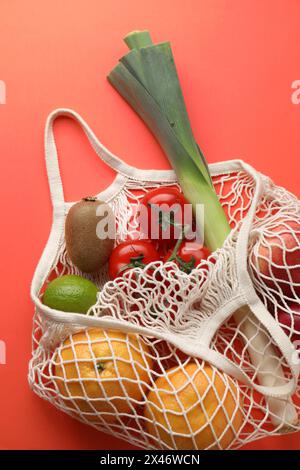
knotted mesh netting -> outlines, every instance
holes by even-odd
[[[232,229],[223,247],[187,275],[175,263],[158,261],[143,268],[134,268],[113,281],[108,279],[107,265],[95,276],[84,274],[73,266],[66,253],[63,229],[59,234],[56,252],[33,296],[36,307],[33,332],[33,350],[29,374],[30,385],[37,394],[68,414],[104,432],[112,434],[144,449],[217,449],[236,448],[261,437],[300,429],[298,422],[300,411],[299,365],[297,350],[300,328],[300,202],[292,195],[242,163],[238,169],[224,168],[213,173],[213,182]],[[65,274],[79,274],[92,280],[100,289],[97,302],[86,315],[55,312],[41,304],[41,296],[49,280]],[[117,244],[129,237],[137,238],[139,233],[135,207],[146,192],[158,186],[174,183],[143,181],[127,178],[119,192],[108,201],[114,211],[117,227]],[[64,218],[71,205],[65,205]]]

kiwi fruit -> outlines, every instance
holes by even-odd
[[[115,238],[115,220],[114,215],[109,205],[95,198],[87,197],[72,206],[67,215],[65,223],[65,234],[67,254],[72,262],[77,268],[86,273],[93,273],[99,271],[104,264],[108,261],[114,246]]]

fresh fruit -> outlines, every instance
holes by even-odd
[[[163,259],[164,262],[172,261],[176,263],[180,268],[183,272],[189,273],[197,266],[203,261],[207,259],[211,253],[209,249],[202,245],[194,241],[183,240],[179,247],[178,251],[175,253],[170,249]]]
[[[252,265],[252,271],[257,278],[269,288],[271,288],[276,291],[280,291],[285,295],[293,298],[300,295],[300,222],[287,218],[281,217],[264,230],[261,231],[257,241],[253,248],[250,258]]]
[[[48,284],[43,295],[43,303],[51,308],[67,312],[82,313],[87,313],[90,307],[96,303],[98,290],[97,286],[92,282],[80,276],[74,275],[64,275],[53,280]]]
[[[179,450],[204,449],[226,449],[235,438],[242,425],[243,421],[238,386],[230,377],[207,364],[200,366],[195,363],[191,363],[186,365],[174,367],[166,372],[165,376],[158,378],[155,383],[155,388],[149,392],[144,414],[146,420],[146,429],[154,437],[161,439],[164,448],[175,448]]]
[[[293,303],[288,306],[289,311],[282,309],[284,308],[279,308],[277,312],[277,318],[278,322],[287,335],[288,335],[293,343],[295,343],[295,347],[300,350],[300,304]]]
[[[162,247],[168,247],[174,245],[175,241],[181,237],[184,223],[185,225],[184,212],[185,206],[187,203],[182,193],[175,187],[160,187],[148,192],[142,199],[141,204],[140,215],[141,231],[152,240],[157,240],[159,245]]]
[[[119,245],[114,248],[109,260],[109,275],[110,279],[114,279],[119,276],[120,276],[130,269],[137,267],[144,267],[151,262],[156,261],[160,259],[160,255],[149,240],[129,240],[119,244]]]
[[[115,221],[113,213],[109,205],[94,198],[86,198],[72,206],[66,218],[65,227],[66,248],[69,257],[74,265],[83,272],[90,273],[98,271],[108,260],[114,246],[115,236]]]
[[[136,335],[126,334],[119,331],[105,330],[93,328],[69,336],[59,347],[54,358],[55,366],[54,371],[56,383],[66,405],[75,410],[79,415],[83,414],[86,420],[101,422],[101,418],[108,423],[117,421],[121,414],[130,414],[139,403],[143,402],[145,389],[150,380],[149,372],[152,367],[152,362],[147,345]]]

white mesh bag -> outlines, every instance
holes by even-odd
[[[53,122],[59,115],[66,115],[79,122],[98,156],[118,173],[112,185],[96,197],[109,203],[114,211],[117,227],[117,243],[137,234],[138,226],[134,209],[145,192],[162,185],[177,185],[174,171],[139,170],[127,165],[103,147],[79,114],[67,109],[53,111],[47,120],[45,133],[46,161],[53,206],[53,224],[50,236],[33,278],[31,294],[35,307],[32,356],[29,367],[29,381],[33,391],[73,417],[102,431],[116,436],[144,449],[214,449],[237,448],[248,442],[265,436],[299,430],[298,420],[300,411],[299,364],[296,347],[299,334],[300,250],[300,203],[295,197],[240,160],[212,164],[210,168],[216,190],[233,229],[223,247],[189,274],[184,273],[173,263],[156,262],[144,268],[134,268],[112,282],[108,278],[106,265],[97,276],[88,276],[73,266],[66,253],[64,238],[65,217],[73,203],[65,203],[53,133]],[[86,315],[56,311],[42,304],[41,296],[50,279],[64,274],[79,274],[92,280],[100,287],[97,302]]]

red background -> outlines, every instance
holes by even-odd
[[[73,107],[86,119],[104,144],[130,164],[144,168],[168,168],[167,161],[153,138],[140,120],[110,86],[105,77],[126,49],[121,38],[132,29],[150,29],[154,41],[171,40],[195,136],[210,162],[241,157],[299,196],[300,105],[291,104],[292,82],[300,78],[299,52],[300,32],[299,24],[300,2],[295,0],[153,0],[149,3],[139,0],[115,1],[93,0],[18,0],[2,0],[0,7],[0,79],[5,81],[7,88],[7,105],[0,105],[1,264],[1,295],[0,338],[7,344],[7,365],[0,365],[0,447],[4,449],[46,449],[54,448],[83,449],[124,449],[130,447],[125,443],[100,433],[71,419],[30,393],[27,378],[33,308],[29,296],[29,288],[34,269],[47,239],[51,223],[51,208],[43,155],[43,129],[46,115],[56,107]],[[73,200],[98,191],[110,183],[114,175],[91,151],[83,134],[73,122],[63,119],[56,124],[56,133],[60,152],[62,172],[68,199]],[[262,440],[247,447],[254,448],[300,448],[299,434]]]

